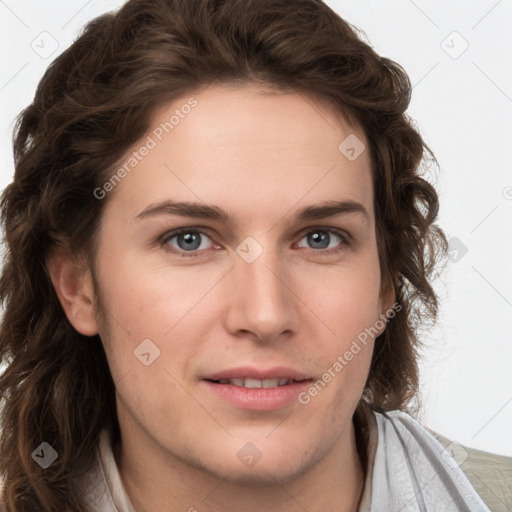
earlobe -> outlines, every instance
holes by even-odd
[[[48,269],[53,285],[59,300],[69,321],[78,332],[87,336],[92,336],[98,334],[98,331],[94,308],[94,291],[90,271],[85,265],[79,264],[76,260],[65,254],[60,250],[56,250],[49,260]]]

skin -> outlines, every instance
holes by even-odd
[[[101,335],[117,391],[117,408],[122,440],[114,452],[124,486],[136,511],[287,511],[357,510],[365,479],[357,452],[352,417],[368,376],[373,339],[305,406],[295,399],[292,404],[272,411],[243,410],[210,393],[200,379],[208,374],[244,364],[259,367],[289,366],[318,378],[343,354],[362,331],[376,322],[392,303],[379,295],[381,278],[377,250],[369,151],[365,151],[354,161],[349,161],[337,147],[351,133],[368,145],[363,132],[342,121],[331,109],[299,94],[265,93],[253,86],[211,86],[160,107],[155,113],[149,133],[192,96],[199,102],[104,199],[108,201],[101,222],[94,270],[55,256],[50,273],[60,299],[73,326],[84,335]],[[169,199],[217,205],[233,215],[235,223],[167,215],[136,220],[137,215],[152,204]],[[292,216],[299,208],[330,200],[353,200],[363,205],[368,215],[350,213],[297,223]],[[162,242],[164,234],[183,227],[207,230],[195,255],[187,257],[187,245],[175,235]],[[151,339],[161,354],[147,367],[133,353],[143,339]],[[256,260],[248,264],[235,250],[250,235],[264,250]],[[236,453],[250,441],[261,451],[261,458],[252,468],[242,464]],[[319,230],[328,238],[324,249],[307,235]],[[348,246],[332,230],[348,233],[354,239]],[[97,301],[104,315],[97,315],[94,306]]]

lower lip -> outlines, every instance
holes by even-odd
[[[248,388],[227,384],[221,384],[206,380],[203,381],[211,392],[224,399],[241,409],[256,410],[272,410],[284,407],[294,402],[299,394],[307,389],[311,384],[310,380],[298,382],[272,388]]]

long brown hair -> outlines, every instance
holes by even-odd
[[[38,86],[33,102],[18,116],[14,136],[15,176],[1,198],[1,219],[5,237],[5,260],[0,280],[0,299],[5,309],[0,328],[0,362],[6,367],[0,378],[0,472],[4,479],[4,505],[7,512],[36,510],[81,512],[87,510],[84,498],[74,486],[76,478],[92,467],[100,429],[109,428],[113,439],[119,435],[113,383],[99,336],[85,337],[74,330],[63,311],[49,277],[48,260],[57,245],[74,254],[86,254],[94,260],[96,234],[108,196],[100,201],[92,192],[108,179],[120,158],[148,130],[152,112],[158,106],[184,94],[215,83],[252,83],[300,93],[327,103],[339,114],[363,127],[371,152],[379,258],[383,290],[393,290],[401,309],[377,341],[363,400],[380,410],[405,409],[418,391],[418,327],[437,316],[438,300],[430,282],[447,245],[443,232],[434,224],[438,211],[438,198],[434,188],[422,175],[425,164],[438,162],[405,113],[410,101],[411,85],[406,72],[396,63],[377,54],[354,28],[319,0],[131,0],[116,12],[103,15],[88,23],[78,39],[50,65]],[[54,463],[43,471],[30,455],[44,441],[59,453]]]

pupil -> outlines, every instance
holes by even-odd
[[[200,242],[198,234],[194,234],[186,233],[180,237],[182,240],[186,242],[186,247],[189,249],[196,249],[200,246]]]
[[[311,238],[314,244],[320,243],[321,247],[319,248],[326,248],[328,245],[328,238],[324,232],[314,232],[316,233],[310,235]]]

